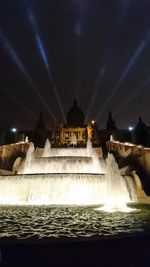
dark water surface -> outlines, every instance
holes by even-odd
[[[18,239],[27,239],[35,236],[39,239],[48,238],[71,238],[75,239],[80,238],[90,238],[95,236],[102,237],[115,236],[120,234],[139,233],[150,233],[150,205],[135,205],[131,206],[138,209],[137,211],[128,213],[119,212],[109,213],[101,211],[96,210],[97,206],[35,206],[0,206],[0,238],[5,237],[15,237]]]

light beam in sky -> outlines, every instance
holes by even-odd
[[[98,120],[98,119],[109,103],[112,98],[119,88],[121,84],[128,74],[138,58],[142,53],[148,41],[150,36],[150,32],[149,31],[145,39],[141,42],[136,51],[130,60],[125,69],[119,80],[108,96],[104,104],[101,109],[98,113],[96,117],[96,120]]]
[[[15,96],[13,95],[15,94],[13,94],[8,90],[7,89],[2,87],[1,85],[0,87],[0,91],[1,91],[7,96],[10,98],[23,109],[31,116],[35,119],[37,120],[37,116],[23,103]]]
[[[41,94],[39,90],[33,81],[26,69],[20,58],[14,49],[11,44],[8,40],[3,34],[1,30],[0,32],[0,39],[2,42],[4,47],[11,57],[15,63],[19,68],[27,80],[28,82],[31,86],[34,91],[38,96],[46,109],[54,121],[55,122],[57,122],[57,120],[55,116],[51,110],[50,109],[48,105],[45,100]]]
[[[124,16],[129,8],[130,2],[130,0],[123,0],[120,2],[122,6],[122,15]]]
[[[148,115],[146,114],[150,114],[150,107],[147,109],[145,109],[142,115],[143,116]]]
[[[75,30],[75,34],[78,36],[81,36],[82,31],[81,26],[81,21],[79,21],[81,20],[77,21],[75,25],[75,29],[73,30]]]
[[[121,110],[131,102],[141,91],[142,93],[143,88],[147,86],[150,82],[150,77],[147,77],[149,78],[145,81],[144,82],[137,90],[133,92],[133,93],[127,100],[123,102],[121,106],[114,112],[115,115],[118,114],[119,111]]]
[[[78,18],[76,22],[75,21],[74,31],[77,37],[81,37],[81,36],[83,32],[83,25],[84,21],[85,13],[88,3],[88,1],[86,0],[87,1],[81,0],[83,1],[77,0],[75,0],[76,4],[77,4],[78,12]]]
[[[76,40],[76,60],[77,64],[76,75],[76,80],[75,93],[75,98],[78,99],[79,97],[79,75],[80,69],[81,51],[81,39],[83,35],[84,27],[84,23],[86,15],[86,11],[88,3],[88,0],[73,0],[73,4],[74,2],[76,5],[77,14],[77,18],[74,24],[74,29],[73,29]]]
[[[28,18],[32,27],[32,28],[34,32],[36,42],[37,46],[38,49],[42,59],[44,63],[44,65],[48,73],[49,78],[52,85],[52,87],[53,91],[58,103],[58,105],[60,109],[61,113],[63,117],[64,122],[66,123],[66,117],[64,111],[59,95],[55,84],[53,79],[50,67],[47,56],[42,40],[40,36],[36,20],[35,21],[35,17],[31,11],[32,10],[28,8],[27,11]]]
[[[40,52],[40,54],[45,64],[45,66],[47,70],[48,72],[50,68],[49,67],[48,61],[46,55],[42,42],[40,37],[39,34],[35,33],[35,37],[38,48]]]
[[[112,113],[115,115],[119,114],[117,113],[119,112],[124,108],[132,101],[134,100],[134,97],[135,99],[137,95],[141,93],[144,88],[149,84],[150,84],[150,77],[148,77],[139,88],[135,91],[134,91],[132,95],[129,96],[127,100],[122,102],[121,106],[116,110]],[[101,124],[102,129],[105,124],[105,122]]]
[[[106,69],[104,68],[102,68],[99,75],[101,77],[99,77],[95,91],[93,93],[92,99],[90,100],[90,104],[86,114],[85,121],[86,122],[88,122],[89,116],[93,106],[99,90],[101,84],[103,80],[104,74],[105,76]]]
[[[110,40],[108,47],[106,48],[105,55],[104,66],[105,66],[102,70],[102,74],[101,72],[102,78],[100,75],[100,79],[99,83],[101,84],[103,80],[103,78],[105,74],[106,68],[112,63],[113,59],[115,56],[114,49],[116,48],[116,44],[118,40],[119,34],[120,36],[120,32],[122,29],[122,27],[121,27],[124,21],[125,16],[129,7],[129,0],[122,0],[122,2],[120,2],[122,9],[122,11],[119,16],[117,22],[117,26],[115,30],[114,31],[112,38]],[[86,116],[86,122],[93,105],[97,95],[98,90],[100,85],[98,84],[95,92],[94,93],[92,100],[92,104],[90,99],[90,106]],[[104,70],[104,74],[103,72]]]

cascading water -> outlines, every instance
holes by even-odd
[[[99,204],[103,201],[105,189],[104,191],[105,184],[103,176],[99,175],[69,174],[53,174],[39,175],[19,175],[12,177],[5,177],[5,179],[0,179],[0,204],[25,205],[81,205],[92,205]]]
[[[136,195],[133,184],[131,178],[129,179],[126,178],[121,176],[119,171],[118,166],[112,154],[108,154],[108,156],[106,166],[106,171],[105,192],[104,206],[99,209],[110,212],[117,211],[117,210],[127,212],[133,210],[133,209],[127,207],[127,203],[129,203],[132,201],[136,202],[135,201],[137,200]]]
[[[105,172],[102,172],[101,163],[92,147],[89,141],[86,149],[81,149],[85,152],[80,156],[74,156],[74,148],[71,148],[70,153],[73,156],[54,156],[53,152],[56,153],[49,145],[48,141],[46,145],[50,149],[49,153],[46,147],[44,154],[49,156],[47,157],[34,157],[34,147],[31,143],[28,150],[27,157],[20,171],[21,175],[19,174],[15,176],[9,176],[0,179],[0,204],[17,205],[95,205],[104,205],[102,209],[108,211],[121,210],[126,211],[126,203],[136,200],[135,194],[134,185],[131,179],[126,179],[120,175],[118,167],[112,155],[108,155]],[[61,154],[61,149],[60,148],[59,153]]]
[[[49,157],[51,153],[51,145],[49,139],[46,139],[45,145],[42,157]]]
[[[121,204],[122,209],[122,202],[124,203],[131,202],[130,193],[124,188],[125,184],[120,181],[121,188],[119,188],[119,182],[117,186],[114,184],[107,190],[108,181],[107,180],[107,175],[77,174],[52,174],[40,175],[34,174],[36,175],[21,175],[6,177],[0,180],[0,204],[15,205],[105,205],[107,199],[107,203],[111,204],[111,208],[113,209],[119,208],[121,194],[124,194]],[[133,191],[134,187],[132,183],[131,187]],[[134,200],[134,195],[132,195],[132,200]],[[113,191],[110,195],[111,188]],[[115,196],[119,193],[119,197]]]
[[[25,163],[24,161],[25,165],[24,163],[24,169],[28,169],[32,168],[32,163],[34,160],[34,152],[35,148],[33,143],[30,143],[27,153]]]
[[[46,143],[42,157],[35,157],[34,154],[34,146],[32,143],[30,144],[26,159],[22,164],[19,171],[19,174],[29,174],[52,173],[83,173],[100,174],[105,173],[105,164],[103,160],[100,161],[96,153],[93,149],[91,144],[89,140],[86,147],[88,148],[77,149],[79,148],[69,148],[65,149],[61,148],[57,149],[51,149],[50,143],[47,139]]]

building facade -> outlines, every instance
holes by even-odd
[[[65,125],[61,124],[52,129],[51,136],[51,142],[52,144],[61,145],[77,145],[81,146],[86,144],[88,138],[90,138],[90,136],[88,136],[88,125],[87,127],[84,123],[84,115],[82,111],[79,107],[76,100],[75,99],[73,105],[69,110],[67,116],[67,122]]]

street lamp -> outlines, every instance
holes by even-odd
[[[14,133],[18,132],[17,131],[17,129],[15,128],[11,128],[10,131]]]
[[[18,129],[14,127],[10,129],[11,135],[11,141],[12,143],[16,143],[18,140]]]
[[[129,131],[133,131],[134,128],[131,126],[129,126],[128,129]]]
[[[129,126],[128,129],[130,133],[131,141],[133,144],[134,142],[134,127],[133,126]]]

